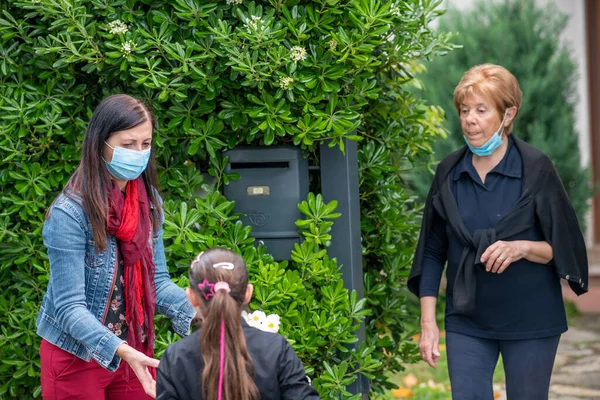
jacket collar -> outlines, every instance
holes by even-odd
[[[511,137],[513,137],[514,147],[520,154],[522,162],[522,169],[523,189],[521,199],[532,195],[543,169],[539,167],[540,157],[545,156],[541,152],[512,134]],[[468,147],[466,145],[451,154],[438,165],[438,183],[440,184],[445,181],[452,170],[464,157],[466,152],[469,152]]]
[[[521,179],[522,175],[522,162],[518,152],[515,148],[514,141],[511,134],[508,137],[508,146],[505,154],[501,161],[489,173],[497,173],[508,177]],[[458,162],[453,174],[453,180],[455,181],[459,180],[462,174],[467,174],[476,182],[480,182],[477,178],[477,173],[472,163],[473,153],[470,151],[466,151],[463,156]]]

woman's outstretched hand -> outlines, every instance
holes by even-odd
[[[117,349],[117,355],[127,362],[136,375],[143,387],[146,394],[156,399],[156,382],[148,369],[149,367],[158,368],[159,364],[159,360],[149,357],[133,348],[125,343],[122,343]]]

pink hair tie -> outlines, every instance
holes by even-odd
[[[219,290],[224,290],[228,293],[232,292],[228,283],[223,281],[220,281],[214,284],[214,290],[215,292]]]
[[[224,371],[225,355],[225,321],[222,315],[221,317],[220,326],[220,356],[219,369],[218,392],[218,400],[222,400],[223,388]],[[214,289],[215,293],[219,290],[224,290],[228,293],[232,292],[228,283],[223,281],[220,281],[214,284]]]
[[[223,316],[221,316],[220,327],[220,361],[219,370],[218,393],[218,400],[222,400],[223,386],[224,371],[225,355],[225,322]]]

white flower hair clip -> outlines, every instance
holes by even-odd
[[[248,313],[244,311],[242,313],[242,317],[247,323],[250,326],[266,332],[277,333],[279,329],[280,323],[280,319],[279,315],[275,314],[271,314],[267,316],[264,312],[258,310],[251,313]]]
[[[234,269],[234,264],[229,262],[221,262],[213,264],[213,268],[220,268],[230,270]]]

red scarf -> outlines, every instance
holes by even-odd
[[[154,282],[155,268],[153,262],[153,251],[151,231],[150,204],[143,179],[140,177],[127,183],[125,196],[113,181],[110,191],[110,206],[107,233],[115,235],[125,266],[124,273],[125,283],[126,319],[129,329],[127,342],[132,347],[152,358],[154,347],[154,319],[156,299],[156,290]],[[142,331],[147,337],[143,342]]]

